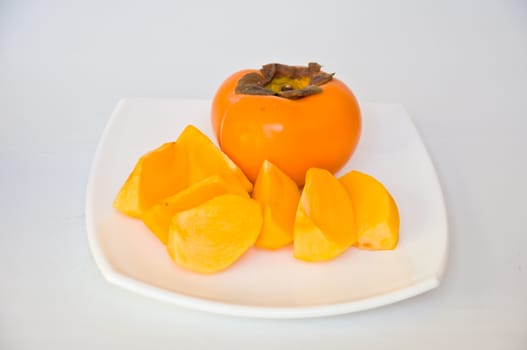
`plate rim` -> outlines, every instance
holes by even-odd
[[[126,97],[119,100],[113,110],[99,138],[91,164],[86,188],[85,211],[85,218],[89,247],[95,262],[103,277],[110,283],[147,297],[189,309],[234,316],[274,319],[291,319],[333,316],[352,313],[380,307],[405,300],[437,288],[440,284],[446,270],[449,242],[449,228],[447,211],[443,191],[435,165],[411,116],[402,105],[393,103],[370,103],[364,102],[363,105],[385,105],[398,106],[408,116],[411,126],[417,134],[426,156],[433,170],[433,177],[439,191],[443,216],[442,221],[445,225],[445,235],[443,253],[440,264],[434,276],[417,281],[409,285],[392,291],[347,302],[342,302],[322,305],[289,307],[277,306],[259,306],[235,304],[196,297],[168,290],[148,284],[119,272],[112,267],[98,242],[97,231],[94,225],[92,205],[94,200],[95,172],[98,167],[107,137],[120,111],[129,100],[145,100],[193,102],[210,102],[210,99],[170,98],[140,97]]]

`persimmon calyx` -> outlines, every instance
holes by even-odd
[[[320,87],[331,80],[334,74],[321,71],[321,66],[317,63],[311,62],[306,66],[291,66],[282,64],[274,63],[263,65],[259,72],[252,72],[245,75],[239,80],[235,90],[236,93],[250,95],[266,95],[277,96],[290,99],[297,99],[319,93],[324,90]]]

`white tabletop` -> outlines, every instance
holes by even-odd
[[[448,347],[470,349],[527,349],[527,203],[527,3],[523,1],[351,1],[303,1],[291,2],[269,0],[258,2],[243,1],[145,2],[140,5],[133,2],[0,2],[0,263],[0,349],[92,349],[96,348],[157,349],[237,349],[299,348],[304,349],[444,349]],[[448,213],[450,236],[448,265],[441,287],[423,295],[386,307],[338,317],[288,321],[233,318],[187,310],[142,297],[107,283],[97,269],[88,247],[84,218],[85,187],[94,152],[105,123],[118,99],[127,96],[210,98],[222,80],[236,70],[274,61],[298,65],[316,60],[349,84],[361,101],[402,103],[411,113],[436,166],[444,192]]]

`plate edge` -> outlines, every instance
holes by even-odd
[[[444,190],[440,180],[436,165],[431,155],[417,126],[408,110],[401,104],[392,104],[397,106],[407,115],[413,127],[424,150],[429,163],[432,167],[434,180],[439,191],[439,195],[442,209],[442,221],[445,226],[441,229],[444,233],[444,244],[442,248],[442,255],[441,260],[435,275],[438,285],[440,284],[446,272],[449,249],[450,234],[449,229],[448,212],[445,200]]]
[[[140,295],[187,309],[216,314],[220,314],[239,317],[265,319],[289,319],[318,318],[342,315],[373,309],[405,300],[432,290],[439,286],[439,281],[435,278],[427,279],[403,289],[379,295],[363,300],[358,300],[347,303],[340,303],[320,306],[284,307],[262,307],[246,305],[238,305],[202,299],[175,293],[161,288],[145,284],[130,277],[110,271],[103,271],[103,275],[107,281],[124,289],[130,290]]]
[[[93,201],[93,190],[95,179],[95,171],[99,166],[101,150],[103,149],[107,139],[107,136],[112,127],[118,113],[131,98],[126,97],[119,100],[112,112],[109,119],[106,124],[100,137],[92,160],[88,180],[86,185],[85,214],[85,220],[88,239],[91,252],[96,264],[103,275],[107,280],[109,278],[105,274],[110,271],[114,274],[114,270],[111,266],[99,245],[96,243],[97,237],[96,229],[93,224]]]

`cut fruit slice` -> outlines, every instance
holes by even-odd
[[[356,227],[352,202],[346,190],[329,171],[316,168],[312,168],[307,171],[305,184],[296,214],[294,230],[294,256],[301,260],[313,262],[330,260],[341,254],[356,242]]]
[[[351,171],[339,179],[348,192],[352,200],[355,210],[357,225],[357,233],[358,239],[356,245],[358,248],[371,250],[386,250],[395,248],[398,241],[400,220],[397,206],[393,198],[381,182],[371,176],[357,171]]]
[[[145,211],[161,200],[176,193],[186,187],[187,183],[187,172],[185,158],[182,148],[174,142],[166,143],[142,156],[136,164],[135,167],[121,188],[113,203],[114,208],[123,213],[132,217],[141,218]]]
[[[229,193],[236,194],[248,198],[249,196],[245,190],[237,184],[233,184],[226,181],[219,175],[213,175],[185,189],[155,205],[144,214],[142,219],[146,226],[165,244],[167,245],[169,229],[172,218],[177,212],[193,208],[217,196]]]
[[[262,230],[255,244],[258,247],[270,249],[276,249],[289,244],[293,241],[293,233],[296,211],[299,202],[300,194],[296,183],[272,163],[266,160],[262,164],[255,183],[252,196],[261,205],[263,213],[263,223]]]
[[[262,218],[259,204],[252,199],[232,194],[225,194],[212,199],[195,208],[176,213],[171,222],[167,250],[176,264],[191,271],[208,274],[220,271],[228,267],[236,261],[255,243],[262,226]]]
[[[188,166],[188,186],[196,183],[212,175],[217,174],[222,176],[227,182],[237,183],[249,193],[252,189],[252,184],[238,166],[213,143],[209,138],[193,125],[188,125],[179,136],[176,142],[182,147],[187,158]]]

